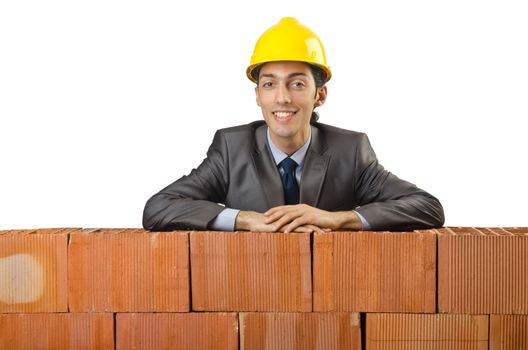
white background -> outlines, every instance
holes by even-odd
[[[381,163],[393,173],[431,192],[443,202],[448,226],[527,226],[527,142],[525,122],[528,116],[528,6],[525,0],[478,1],[460,0],[428,1],[258,1],[57,1],[0,1],[0,229],[51,227],[140,227],[144,202],[153,194],[197,166],[204,157],[216,129],[262,118],[254,99],[253,86],[244,74],[257,37],[284,16],[293,16],[315,31],[324,43],[333,74],[327,102],[320,110],[322,122],[367,133]]]

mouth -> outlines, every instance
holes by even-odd
[[[298,112],[294,111],[274,111],[276,112],[272,112],[272,113],[277,121],[282,122],[286,122],[293,118],[293,116]]]

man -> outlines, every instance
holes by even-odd
[[[313,32],[293,18],[283,18],[279,23],[266,31],[257,42],[247,73],[248,78],[256,83],[256,99],[265,120],[217,131],[205,159],[200,166],[151,197],[146,205],[143,218],[143,226],[148,230],[205,229],[228,231],[239,230],[277,232],[319,232],[333,230],[409,230],[442,226],[444,221],[443,209],[438,200],[426,192],[386,171],[378,162],[366,135],[318,123],[314,109],[324,104],[327,96],[326,83],[331,76],[322,44]]]

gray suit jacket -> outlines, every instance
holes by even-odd
[[[306,155],[300,186],[300,202],[329,211],[357,210],[368,222],[373,230],[409,230],[443,226],[444,220],[443,210],[439,201],[428,193],[386,171],[379,163],[366,135],[361,133],[345,130],[316,122],[312,127],[312,140]],[[266,126],[263,120],[217,131],[205,159],[200,166],[151,197],[146,204],[143,217],[143,228],[150,230],[172,230],[181,229],[206,230],[210,222],[226,207],[243,210],[263,212],[273,207],[284,204],[283,190],[279,173],[267,144]]]

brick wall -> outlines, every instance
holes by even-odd
[[[140,229],[90,229],[65,228],[53,229],[0,231],[0,349],[383,349],[392,348],[507,349],[528,348],[528,228],[448,228],[410,232],[333,232],[321,234],[190,232],[146,232]]]

